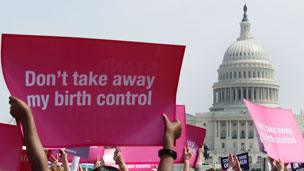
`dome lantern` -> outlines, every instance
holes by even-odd
[[[253,37],[251,35],[250,30],[251,24],[248,19],[247,14],[247,8],[246,3],[243,8],[244,13],[243,16],[242,22],[240,24],[241,28],[240,37],[236,40],[240,41],[238,40],[252,39]]]

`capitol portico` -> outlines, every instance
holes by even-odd
[[[248,99],[256,103],[272,107],[279,107],[279,84],[274,80],[273,76],[274,70],[269,60],[269,57],[265,50],[254,38],[251,34],[251,26],[247,14],[247,8],[245,4],[243,17],[240,23],[240,35],[235,42],[230,45],[224,54],[223,60],[218,70],[218,81],[213,84],[213,104],[210,108],[210,112],[204,113],[197,113],[194,117],[195,125],[206,128],[207,132],[205,143],[209,148],[210,157],[208,163],[220,163],[220,157],[228,156],[228,153],[237,153],[248,152],[251,166],[255,165],[256,168],[262,168],[262,159],[266,156],[260,152],[257,137],[252,119],[243,103],[243,99]]]

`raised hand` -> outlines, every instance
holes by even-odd
[[[171,122],[168,118],[166,114],[163,114],[163,117],[165,125],[165,135],[164,140],[165,144],[164,148],[171,149],[173,148],[175,139],[179,138],[181,134],[181,124],[179,120],[175,121],[176,122]]]
[[[9,96],[9,104],[11,105],[10,109],[10,113],[16,120],[21,122],[22,123],[29,121],[32,117],[32,113],[30,108],[23,101],[16,97],[11,96],[10,98]]]

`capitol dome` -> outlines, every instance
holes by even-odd
[[[213,106],[209,109],[213,111],[245,108],[242,102],[243,99],[247,99],[254,102],[268,106],[277,107],[279,106],[278,99],[279,84],[273,79],[273,74],[274,70],[269,60],[268,55],[262,45],[261,45],[255,40],[250,31],[251,25],[247,17],[247,8],[245,4],[243,11],[244,10],[243,18],[240,24],[241,29],[240,34],[236,41],[229,46],[224,55],[222,63],[218,70],[218,81],[213,86]]]
[[[240,40],[235,42],[231,45],[228,48],[225,53],[223,60],[223,62],[227,63],[242,60],[261,60],[268,61],[268,56],[264,48],[258,43],[253,39],[248,39],[244,40]]]

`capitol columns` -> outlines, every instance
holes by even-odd
[[[228,127],[229,133],[229,139],[231,139],[232,135],[232,131],[231,120],[228,120],[229,128]]]
[[[233,88],[232,87],[228,88],[230,89],[230,100],[228,101],[232,102],[233,98]]]
[[[216,90],[214,88],[213,93],[213,104],[216,104]]]
[[[257,92],[256,90],[257,97],[257,101],[260,101],[260,89],[261,88],[257,87]]]
[[[265,100],[265,89],[263,88],[261,88],[261,94],[263,103]]]
[[[237,121],[237,139],[241,138],[240,137],[240,123],[238,119]]]
[[[269,101],[270,101],[270,89],[268,88],[266,88],[266,100]]]
[[[216,138],[217,136],[217,122],[218,121],[214,120],[214,132]]]
[[[219,122],[220,121],[216,120],[216,136],[218,139],[219,135]]]
[[[270,92],[271,102],[274,102],[274,90],[275,89],[271,88],[271,94]]]
[[[251,90],[251,101],[255,101],[254,93],[255,91],[255,87],[252,87]]]
[[[276,89],[274,87],[273,92],[274,103],[275,102],[277,101],[276,94]]]
[[[236,86],[235,91],[235,102],[239,101],[238,100],[238,88]]]
[[[248,137],[249,134],[248,131],[248,120],[245,120],[245,131],[246,129],[245,135],[245,139],[248,139],[249,135]]]
[[[224,102],[228,101],[227,100],[227,92],[226,88],[223,88],[224,96]]]
[[[240,123],[238,119],[237,122],[237,139],[240,139]],[[236,142],[237,146],[237,152],[239,149],[239,142],[238,144],[239,141]]]
[[[229,137],[229,120],[225,120],[227,121],[224,121],[226,125],[226,139],[230,138]]]

